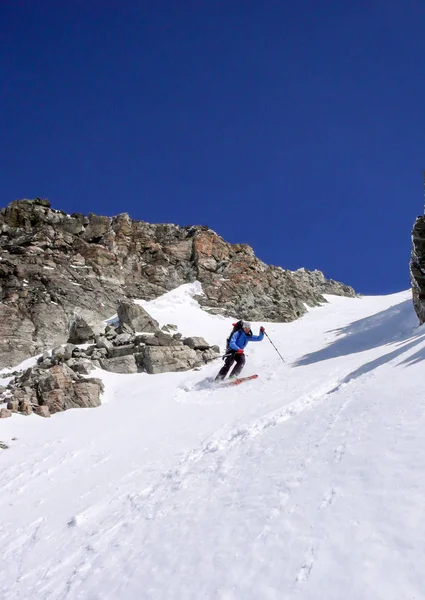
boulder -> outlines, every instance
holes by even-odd
[[[63,362],[68,360],[72,357],[75,346],[70,343],[65,344],[65,345],[57,347],[52,350],[52,357],[53,361],[59,362]],[[45,360],[49,360],[49,357],[46,357]]]
[[[81,379],[65,364],[59,364],[46,371],[40,372],[37,383],[37,393],[40,405],[48,406],[50,415],[71,408],[99,406],[100,402],[100,395],[103,390],[103,383],[98,379]],[[87,387],[79,387],[81,383],[90,383],[94,385]]]
[[[99,348],[103,348],[107,350],[108,354],[110,353],[111,349],[113,349],[113,344],[111,340],[110,340],[106,337],[102,335],[103,336],[98,336],[96,339],[96,347]]]
[[[116,373],[127,374],[137,373],[138,371],[136,360],[133,354],[128,356],[124,356],[113,358],[101,359],[100,362],[101,368],[107,371]]]
[[[88,379],[75,382],[73,387],[74,391],[73,404],[78,407],[85,408],[100,406],[101,403],[100,396],[103,391],[103,385],[102,381],[96,378]]]
[[[212,348],[208,348],[208,349],[202,351],[198,351],[199,355],[203,362],[207,364],[207,363],[212,361],[219,357],[220,357],[220,352],[218,352]]]
[[[158,344],[161,346],[177,346],[182,344],[172,336],[162,331],[157,331],[154,335],[154,339],[158,340]]]
[[[154,332],[158,330],[159,326],[158,322],[151,317],[144,308],[130,300],[125,299],[120,301],[117,312],[119,320],[120,326],[125,325],[131,328],[132,331],[136,332]]]
[[[91,353],[90,355],[92,360],[99,360],[108,356],[108,351],[104,348],[95,348]]]
[[[9,409],[3,407],[3,408],[0,409],[0,418],[6,418],[11,417],[12,413]]]
[[[167,333],[168,333],[171,331],[177,331],[177,326],[173,324],[167,324],[162,327],[161,326],[161,330]]]
[[[19,408],[19,400],[17,399],[12,399],[8,401],[7,405],[7,409],[13,412],[18,412]]]
[[[145,346],[140,354],[138,354],[138,362],[143,365],[144,370],[148,373],[153,374],[188,370],[203,364],[195,351],[186,346],[155,347],[149,346]]]
[[[49,409],[50,408],[46,405],[41,405],[43,406],[37,406],[35,409],[35,414],[42,417],[49,418],[51,415]]]
[[[200,337],[188,337],[183,339],[183,344],[195,350],[205,350],[209,348],[210,346],[205,340],[204,338]]]
[[[83,375],[88,375],[93,370],[94,366],[92,361],[87,359],[72,359],[67,362],[68,366],[76,373]]]
[[[143,345],[143,344],[151,346],[159,346],[160,344],[160,340],[154,335],[140,335],[136,336],[135,341],[136,345]]]
[[[21,400],[19,404],[19,412],[20,412],[25,415],[29,415],[32,414],[33,410],[31,402],[28,400]]]
[[[71,320],[69,331],[68,342],[74,344],[80,344],[94,341],[98,335],[104,334],[104,324],[97,314],[93,311],[85,309],[76,309]]]
[[[39,364],[38,362],[38,367],[42,369],[47,369],[53,366],[54,363],[51,358],[47,358],[49,359],[42,360]]]
[[[134,335],[127,333],[122,333],[117,335],[114,339],[113,344],[115,346],[127,345],[134,341],[135,337]]]
[[[129,344],[127,345],[117,346],[113,346],[110,350],[108,356],[110,358],[115,358],[134,354],[137,350],[138,351],[137,347],[133,344]]]

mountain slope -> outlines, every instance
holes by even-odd
[[[49,420],[15,416],[1,424],[1,437],[11,448],[1,452],[2,478],[0,544],[5,568],[0,573],[0,596],[6,600],[31,597],[37,599],[223,599],[294,598],[331,600],[425,598],[424,545],[425,460],[423,375],[424,331],[416,323],[409,292],[389,296],[358,299],[327,297],[330,303],[289,324],[267,324],[267,331],[287,361],[284,365],[268,341],[249,345],[246,373],[258,372],[261,378],[235,388],[215,389],[208,381],[222,364],[220,360],[199,372],[121,375],[99,372],[106,384],[104,403],[99,409],[68,411]],[[198,333],[221,346],[229,329],[229,319],[204,313],[192,296],[200,292],[196,283],[179,288],[145,305],[160,323],[175,322],[183,334]]]
[[[316,306],[324,302],[323,293],[355,297],[353,288],[325,278],[322,272],[302,269],[293,272],[265,264],[255,256],[253,249],[246,244],[230,244],[206,226],[179,227],[173,224],[153,224],[132,220],[126,212],[112,217],[76,214],[69,215],[51,208],[47,199],[14,201],[0,211],[0,367],[10,366],[48,348],[67,342],[70,326],[76,313],[93,322],[106,318],[117,309],[118,302],[124,298],[140,298],[151,300],[183,284],[200,281],[204,288],[199,300],[207,311],[227,315],[238,315],[242,318],[284,322],[296,319],[306,312],[305,305]]]

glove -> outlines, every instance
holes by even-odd
[[[239,349],[235,352],[238,354],[244,354],[244,350],[243,349]]]
[[[265,329],[262,325],[260,328],[260,332],[263,333],[265,333]]]

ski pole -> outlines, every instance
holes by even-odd
[[[264,332],[266,336],[267,337],[274,348],[283,362],[284,363],[286,364],[285,361],[276,347],[268,335],[266,331],[264,331]]]

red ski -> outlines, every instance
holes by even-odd
[[[253,374],[253,375],[245,377],[238,378],[225,381],[223,385],[227,386],[238,385],[246,381],[252,380],[258,378],[258,374]]]

